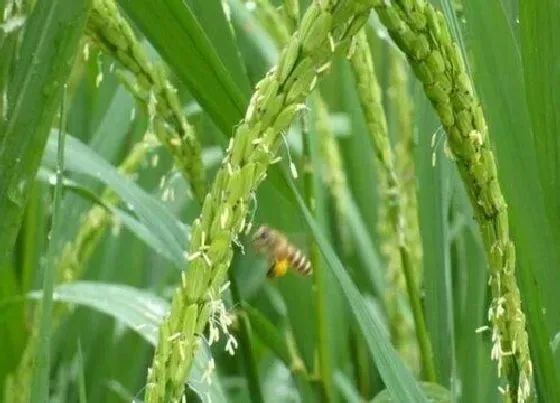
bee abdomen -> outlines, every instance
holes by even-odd
[[[311,275],[313,270],[312,269],[312,265],[310,261],[306,258],[304,261],[304,262],[298,269],[299,272],[306,276]]]
[[[290,247],[288,251],[288,258],[292,267],[296,270],[303,275],[310,275],[312,272],[312,267],[311,263],[307,257],[299,250],[295,249],[294,247]]]

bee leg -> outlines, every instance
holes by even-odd
[[[269,268],[268,267],[267,276],[269,278],[274,278],[275,276],[275,272],[276,262],[272,262]]]

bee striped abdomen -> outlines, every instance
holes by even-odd
[[[309,260],[301,251],[290,245],[287,250],[288,260],[291,266],[300,273],[304,275],[310,275],[312,272],[311,262]]]
[[[309,275],[313,272],[311,263],[304,253],[302,252],[289,242],[285,236],[278,231],[262,225],[255,234],[253,240],[256,247],[259,251],[268,255],[273,262],[268,272],[268,277],[279,277],[284,275],[288,265],[303,275]]]

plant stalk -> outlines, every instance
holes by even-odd
[[[328,320],[325,270],[321,260],[320,252],[310,236],[308,244],[308,256],[311,262],[313,269],[313,290],[315,301],[315,306],[318,328],[318,357],[320,373],[320,377],[325,397],[327,401],[334,401],[333,377],[331,353],[329,345],[329,331]],[[310,123],[307,119],[303,119],[303,170],[304,194],[306,205],[312,215],[317,216],[316,211],[317,199],[315,191],[316,185],[315,179],[318,174],[315,169],[318,165],[314,159],[318,157],[313,142],[320,140],[311,138],[312,134],[309,124],[316,125],[316,118]],[[311,115],[317,115],[316,112]]]
[[[410,253],[405,245],[399,245],[399,251],[402,268],[404,272],[405,276],[407,291],[409,295],[412,309],[420,352],[422,359],[423,368],[426,380],[432,382],[436,382],[436,372],[430,340],[421,304],[421,300],[419,292],[414,268],[412,264]]]
[[[54,188],[52,220],[49,238],[49,245],[46,266],[44,270],[42,301],[36,312],[39,319],[38,350],[35,357],[31,390],[31,401],[43,401],[48,400],[50,385],[51,344],[52,328],[53,294],[56,273],[56,262],[55,255],[57,248],[57,243],[62,221],[61,212],[61,205],[63,193],[62,187],[64,164],[64,123],[66,115],[65,107],[66,97],[66,88],[64,86],[60,114],[60,125],[58,137],[56,180]]]
[[[112,56],[124,67],[125,71],[116,72],[130,92],[147,108],[149,120],[149,132],[153,133],[172,155],[176,164],[191,186],[196,200],[201,202],[207,190],[201,154],[201,146],[194,132],[193,128],[186,119],[182,110],[180,101],[175,89],[167,77],[165,69],[160,65],[153,65],[149,60],[143,46],[138,40],[127,20],[120,14],[114,0],[93,0],[93,6],[88,20],[87,31],[89,39],[99,46],[103,51]]]
[[[395,168],[393,155],[389,138],[385,113],[381,100],[380,88],[376,77],[373,61],[368,42],[366,32],[362,29],[356,36],[353,51],[349,56],[353,72],[357,85],[357,91],[372,143],[374,152],[381,174],[382,188],[386,197],[387,217],[389,225],[391,238],[393,242],[392,249],[399,254],[401,270],[404,274],[416,329],[416,335],[420,349],[422,363],[425,370],[426,381],[435,382],[435,368],[425,321],[418,290],[418,284],[413,270],[405,232],[406,222],[402,205],[404,198]]]

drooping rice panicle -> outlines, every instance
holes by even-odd
[[[303,17],[299,30],[293,35],[281,55],[278,62],[257,85],[244,118],[239,124],[209,193],[205,199],[200,217],[193,224],[189,253],[190,265],[183,275],[182,285],[174,294],[170,313],[160,328],[158,340],[152,367],[149,371],[145,398],[146,402],[174,401],[180,398],[199,340],[196,334],[201,334],[209,319],[216,316],[216,310],[220,303],[219,289],[225,278],[232,256],[231,244],[246,227],[246,217],[251,200],[259,184],[265,179],[268,166],[277,160],[275,153],[281,141],[280,133],[285,130],[296,114],[305,109],[304,100],[316,85],[319,74],[325,72],[337,47],[344,44],[357,32],[367,19],[371,1],[325,1],[313,2]],[[230,337],[227,327],[227,320],[224,316],[219,322],[223,333]]]
[[[375,7],[381,21],[387,28],[391,37],[406,56],[417,78],[423,83],[425,92],[435,109],[446,133],[446,142],[465,184],[478,222],[480,226],[490,268],[490,282],[492,293],[492,302],[489,311],[489,318],[493,325],[492,338],[493,343],[492,358],[498,362],[498,372],[507,382],[504,393],[513,401],[524,401],[529,397],[532,374],[532,368],[525,325],[526,320],[522,309],[519,291],[515,275],[515,246],[510,238],[507,205],[500,186],[495,158],[490,146],[487,127],[481,105],[474,92],[472,83],[466,69],[459,49],[452,39],[444,15],[424,0],[396,0],[377,3]]]
[[[137,39],[131,27],[125,19],[119,12],[114,0],[94,0],[87,26],[87,36],[104,51],[114,57],[125,69],[120,75],[124,82],[135,97],[145,104],[148,111],[149,123],[149,128],[169,151],[174,158],[175,163],[191,185],[195,198],[201,201],[205,194],[206,190],[201,154],[201,147],[192,127],[185,118],[176,90],[167,78],[164,68],[160,65],[155,65],[150,62],[142,45]]]
[[[389,280],[393,283],[392,294],[385,296],[390,299],[389,314],[393,310],[398,308],[400,273],[404,274],[405,283],[413,315],[417,339],[423,366],[427,380],[435,381],[435,370],[431,346],[421,305],[418,281],[406,237],[406,218],[404,214],[402,188],[396,171],[394,159],[388,132],[385,112],[381,100],[381,91],[375,73],[374,65],[365,30],[357,34],[349,55],[353,73],[357,86],[357,91],[380,174],[380,184],[382,205],[386,207],[381,217],[383,236],[389,244],[385,249],[389,265]],[[392,328],[394,337],[402,338],[405,327],[404,319],[394,310],[396,322]],[[396,340],[401,345],[404,340]]]

